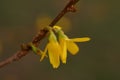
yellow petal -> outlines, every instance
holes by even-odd
[[[79,51],[79,47],[73,42],[71,41],[67,41],[67,48],[70,53],[74,55]]]
[[[40,61],[42,61],[43,60],[45,56],[48,56],[46,54],[47,50],[47,46],[49,45],[47,45],[44,52],[41,52],[41,56]]]
[[[60,47],[58,43],[56,42],[57,43],[53,42],[50,42],[48,45],[48,51],[50,63],[52,64],[53,68],[58,68],[60,64],[60,58],[59,60],[61,49],[60,51]]]
[[[62,52],[60,54],[60,58],[61,56],[62,63],[66,63],[67,53],[66,40],[65,39],[61,39],[59,40]]]
[[[61,30],[61,27],[59,26],[53,26],[54,30],[55,29]]]
[[[85,37],[83,38],[79,38],[69,39],[69,41],[78,42],[85,42],[90,40],[90,38],[89,37]]]

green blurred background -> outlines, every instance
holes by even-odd
[[[77,3],[76,8],[77,6],[77,12],[75,13],[69,13],[64,16],[64,18],[62,18],[58,24],[62,26],[66,33],[69,37],[82,37],[87,36],[91,37],[91,41],[90,42],[82,43],[78,43],[79,47],[80,47],[80,51],[77,55],[73,56],[69,54],[68,56],[67,63],[66,65],[61,64],[59,68],[54,70],[50,64],[48,59],[46,59],[42,62],[39,62],[39,56],[36,55],[31,52],[31,53],[24,57],[19,61],[15,62],[0,69],[0,80],[120,80],[120,47],[119,49],[120,43],[120,30],[120,4],[119,6],[120,1],[118,0],[81,0],[81,1]],[[48,25],[57,14],[62,10],[69,0],[0,0],[0,61],[1,61],[8,57],[13,55],[16,51],[20,49],[20,44],[29,42],[38,31],[41,27]],[[44,47],[44,42],[40,46]]]

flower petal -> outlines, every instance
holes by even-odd
[[[61,30],[61,27],[59,26],[53,26],[54,29]]]
[[[69,41],[78,42],[85,42],[90,40],[90,38],[89,37],[85,37],[83,38],[79,38],[69,39]]]
[[[60,54],[60,58],[61,56],[62,63],[66,63],[67,54],[67,50],[66,41],[65,39],[59,39],[59,41],[61,48],[62,52]]]
[[[46,55],[47,51],[48,45],[47,45],[44,52],[41,52],[42,54],[41,58],[40,59],[41,62],[43,60],[45,56],[48,56]]]
[[[48,45],[48,52],[51,65],[52,63],[53,68],[58,68],[60,64],[60,58],[59,60],[60,55],[60,51],[61,53],[60,48],[60,47],[57,42],[53,43],[55,42],[50,42]]]
[[[71,41],[67,41],[67,48],[70,53],[74,55],[79,51],[79,47],[73,42]]]

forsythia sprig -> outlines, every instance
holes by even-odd
[[[32,50],[37,54],[39,54],[41,56],[40,61],[42,61],[47,55],[46,53],[48,52],[49,59],[51,64],[52,64],[53,68],[58,68],[60,64],[60,59],[65,65],[67,58],[67,50],[73,55],[77,54],[77,53],[79,50],[79,48],[75,42],[85,42],[90,40],[90,39],[89,37],[77,38],[71,38],[73,39],[68,38],[68,36],[64,34],[64,33],[61,28],[62,27],[56,26],[55,26],[52,28],[48,27],[49,31],[48,42],[46,46],[44,51],[41,50],[37,48],[33,45],[31,45]],[[58,36],[58,40],[55,34],[56,32]]]

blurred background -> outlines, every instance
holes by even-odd
[[[53,69],[49,62],[48,58],[43,60],[42,62],[38,62],[40,57],[31,52],[26,56],[21,59],[21,60],[8,65],[0,69],[0,80],[120,80],[120,35],[119,37],[120,31],[120,4],[119,6],[120,1],[118,0],[82,0],[76,4],[77,9],[77,13],[68,13],[56,24],[62,26],[64,31],[70,38],[77,37],[84,37],[86,36],[91,37],[91,41],[83,43],[78,43],[79,47],[80,47],[80,51],[77,55],[73,56],[69,54],[68,53],[67,65],[61,64],[58,69]],[[64,7],[67,3],[70,0],[0,0],[0,61],[1,61],[13,55],[16,51],[20,49],[20,44],[30,42],[35,34],[43,27],[48,25]],[[39,47],[44,48],[45,43],[43,42]]]

